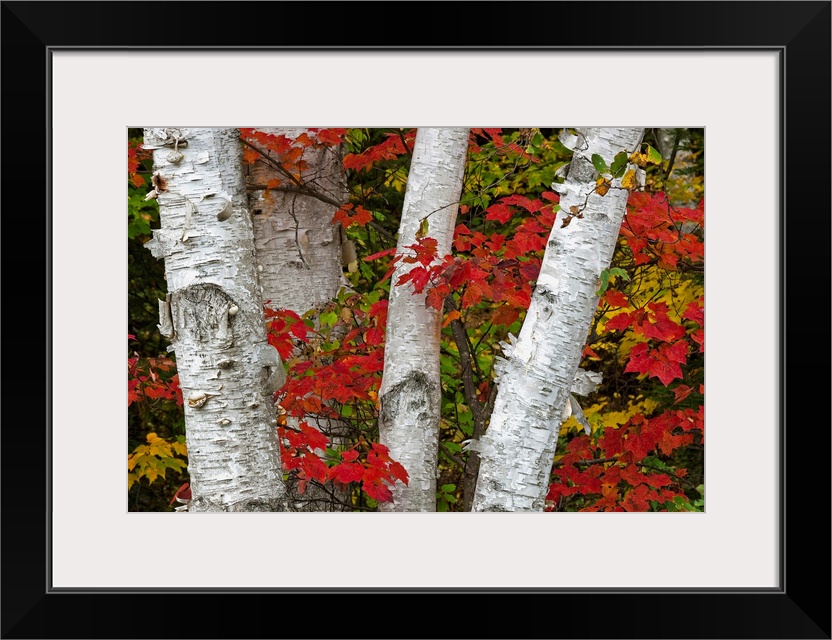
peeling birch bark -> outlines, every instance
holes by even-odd
[[[145,129],[145,144],[154,148],[154,185],[160,208],[161,226],[146,245],[157,259],[164,259],[169,298],[160,305],[160,330],[171,337],[184,399],[190,482],[193,498],[188,511],[287,511],[277,437],[273,393],[286,377],[277,351],[267,343],[261,296],[255,261],[253,236],[241,166],[239,135],[237,129]],[[174,146],[172,135],[186,142]]]
[[[401,463],[409,473],[409,485],[396,484],[392,491],[395,502],[379,505],[382,511],[435,511],[436,474],[440,423],[441,391],[439,370],[441,313],[425,306],[425,294],[414,294],[411,282],[399,287],[394,284],[414,266],[400,262],[393,275],[389,302],[383,379],[379,394],[380,405],[379,426],[381,443],[389,447],[391,457]],[[411,253],[405,246],[414,244],[423,219],[428,219],[427,237],[436,238],[439,258],[450,253],[461,191],[469,137],[469,128],[418,128],[404,201],[396,255]]]
[[[279,179],[286,185],[286,179],[266,163],[261,161],[248,166],[249,203],[252,216],[256,256],[263,299],[272,309],[289,309],[302,316],[310,310],[324,305],[334,299],[342,287],[350,287],[343,273],[342,246],[344,241],[340,224],[332,222],[337,206],[310,195],[267,188],[269,180]],[[308,167],[299,177],[303,183],[333,201],[346,203],[348,199],[346,177],[339,148],[328,147],[308,147],[302,156]],[[333,501],[327,491],[310,484],[302,495],[290,481],[287,486],[295,511],[340,511],[344,508]],[[343,424],[328,417],[308,415],[306,422],[325,434],[337,445],[339,433],[343,433]],[[259,128],[262,132],[294,139],[308,131],[303,128]],[[343,502],[348,501],[349,489],[333,489],[333,494]],[[289,425],[298,428],[297,418],[288,418]]]
[[[593,192],[597,176],[591,160],[593,154],[600,154],[609,166],[619,151],[633,152],[641,142],[643,129],[601,128],[579,130],[572,140],[574,154],[565,183],[552,185],[561,195],[559,211],[549,238],[535,290],[519,336],[503,344],[505,359],[500,358],[495,365],[498,391],[489,427],[484,437],[470,447],[480,452],[481,463],[473,511],[542,511],[559,433],[589,328],[598,303],[597,291],[601,271],[609,268],[626,207],[628,193],[616,179],[605,197]],[[574,205],[584,217],[572,219],[567,228],[561,225]]]

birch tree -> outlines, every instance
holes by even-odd
[[[344,237],[340,224],[332,221],[338,207],[347,201],[346,177],[338,147],[327,145],[316,145],[305,148],[302,157],[304,168],[295,179],[299,186],[267,149],[260,149],[262,158],[246,167],[256,255],[263,299],[272,309],[288,309],[301,316],[335,298],[341,288],[349,285],[343,274],[344,253],[348,253],[346,261],[354,259],[354,249],[350,250],[352,243]],[[348,498],[348,489],[334,489],[329,493],[319,486],[309,485],[302,495],[297,492],[294,484],[289,482],[287,487],[290,491],[295,509],[303,510],[343,510]],[[309,415],[306,421],[336,441],[344,426],[331,418]],[[303,135],[311,135],[307,128],[258,128],[260,132],[293,140]],[[280,185],[272,188],[268,185],[279,181]]]
[[[603,171],[621,163],[620,152],[632,153],[640,144],[644,130],[635,128],[590,128],[562,134],[561,140],[575,152],[565,182],[552,187],[561,194],[560,209],[550,235],[530,306],[518,337],[502,344],[504,356],[494,367],[499,387],[489,427],[482,439],[469,443],[470,448],[480,453],[481,463],[473,507],[473,511],[540,511],[543,507],[560,427],[573,405],[570,396],[590,324],[598,303],[599,276],[609,267],[626,207],[628,191],[635,183],[636,169],[632,168],[618,179]]]
[[[186,436],[192,497],[189,511],[278,511],[287,510],[278,445],[272,393],[284,382],[285,374],[278,352],[267,343],[262,303],[262,292],[258,283],[252,227],[241,164],[241,151],[238,129],[145,129],[145,147],[153,149],[153,190],[147,195],[159,201],[161,226],[146,245],[157,259],[164,259],[168,298],[159,302],[160,328],[175,352],[185,406]]]
[[[439,366],[441,317],[438,311],[426,306],[424,293],[414,294],[411,283],[396,287],[397,280],[409,272],[413,265],[399,260],[393,274],[389,302],[383,378],[379,393],[380,407],[379,423],[380,441],[389,448],[391,457],[404,465],[409,474],[409,486],[397,485],[392,489],[394,502],[379,505],[383,511],[435,511],[436,472],[440,423],[441,392]],[[450,253],[461,191],[469,137],[469,128],[420,128],[417,132],[407,183],[396,252],[397,256],[413,255],[413,250],[406,248],[423,236],[436,239],[438,257]]]

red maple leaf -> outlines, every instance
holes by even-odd
[[[607,457],[612,457],[620,454],[624,451],[623,444],[623,434],[621,429],[610,427],[605,427],[603,436],[599,440],[598,444],[604,452]]]
[[[329,469],[329,477],[345,484],[352,482],[360,481],[364,474],[363,466],[357,463],[343,462]]]
[[[683,384],[679,384],[674,389],[674,405],[680,402],[689,396],[693,390],[692,388]]]
[[[674,379],[684,377],[680,365],[686,363],[687,343],[682,340],[671,345],[663,344],[657,349],[651,351],[646,343],[639,343],[631,349],[629,361],[624,372],[635,372],[649,375],[649,377],[657,377],[667,387]]]
[[[364,258],[365,261],[371,261],[379,259],[383,257],[395,254],[395,247],[389,248],[370,255]]]
[[[393,498],[391,491],[383,484],[381,480],[376,481],[378,482],[364,482],[362,485],[364,492],[371,498],[379,502],[391,502]]]
[[[501,305],[493,315],[491,320],[493,324],[508,326],[514,323],[518,318],[521,312],[517,308],[507,304],[505,305]]]
[[[628,307],[630,304],[628,299],[622,292],[615,290],[608,290],[603,297],[603,301],[611,307],[614,308]],[[609,326],[608,322],[607,326]]]
[[[512,210],[508,205],[501,203],[496,203],[487,208],[485,220],[496,220],[503,224],[507,223],[512,216]]]
[[[585,345],[582,351],[582,358],[588,357],[597,358],[601,358],[589,345]]]
[[[688,304],[682,316],[685,319],[687,319],[697,323],[702,327],[704,324],[704,307],[703,302],[704,298],[700,297],[699,301],[695,301]]]
[[[625,312],[616,315],[606,322],[605,326],[605,330],[620,330],[622,331],[630,327],[632,323],[634,314]]]
[[[309,129],[317,134],[315,135],[319,141],[327,145],[336,145],[341,143],[346,132],[346,129],[340,128],[332,128],[328,129],[321,129],[315,132],[314,130]]]
[[[654,438],[644,434],[634,433],[631,431],[624,442],[624,450],[632,453],[634,460],[642,460],[652,450],[656,443]]]
[[[332,220],[333,224],[340,222],[346,228],[355,225],[364,226],[373,220],[373,214],[360,205],[356,207],[351,203],[347,203],[339,208],[335,213]],[[354,214],[350,213],[354,208]]]
[[[328,438],[319,430],[309,425],[305,422],[300,422],[300,430],[307,436],[308,446],[312,449],[326,449],[329,444]]]

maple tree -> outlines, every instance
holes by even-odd
[[[431,497],[438,510],[471,510],[480,456],[468,443],[485,435],[497,395],[493,369],[510,334],[518,334],[533,296],[546,246],[561,205],[552,183],[560,181],[572,154],[560,141],[556,130],[473,128],[470,137],[452,251],[439,251],[430,223],[419,227],[405,253],[395,248],[417,130],[311,129],[296,138],[244,130],[244,163],[269,165],[281,175],[263,186],[267,190],[302,193],[326,202],[332,195],[303,180],[309,153],[319,148],[343,148],[348,192],[344,202],[333,201],[333,220],[358,251],[344,266],[345,288],[309,313],[266,307],[267,335],[286,365],[287,381],[275,396],[284,478],[292,478],[300,491],[310,486],[346,489],[352,509],[368,510],[393,500],[393,488],[409,483],[408,469],[379,440],[379,397],[383,373],[391,287],[411,288],[441,319],[439,370],[441,405],[436,489]],[[680,130],[675,167],[661,157],[659,137],[647,138],[637,151],[600,168],[595,192],[603,196],[616,176],[631,192],[610,267],[602,271],[597,282],[599,301],[581,356],[581,368],[604,375],[598,389],[581,399],[582,415],[573,414],[560,430],[545,505],[545,510],[702,510],[704,502],[703,455],[704,342],[702,138],[696,130]],[[143,240],[158,215],[139,195],[152,169],[135,141],[129,146],[130,234]],[[169,381],[158,388],[148,369],[138,374],[137,360],[130,365],[131,412],[158,393],[156,403],[182,401]],[[166,509],[187,477],[145,473],[135,464],[132,491],[166,485],[155,508]],[[561,212],[558,225],[580,225],[582,212]],[[149,431],[134,427],[133,461]],[[338,437],[319,426],[323,417],[339,425]],[[165,432],[168,443],[180,442],[181,430]],[[172,361],[160,359],[166,377],[173,373]],[[636,169],[645,171],[645,185],[635,183]],[[409,267],[398,279],[392,275],[401,263]],[[149,341],[151,330],[130,329]],[[149,367],[160,366],[145,356]]]

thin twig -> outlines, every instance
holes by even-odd
[[[462,469],[465,469],[466,463],[460,458],[455,454],[449,450],[445,444],[440,442],[439,445],[443,453],[447,456],[456,464]]]

